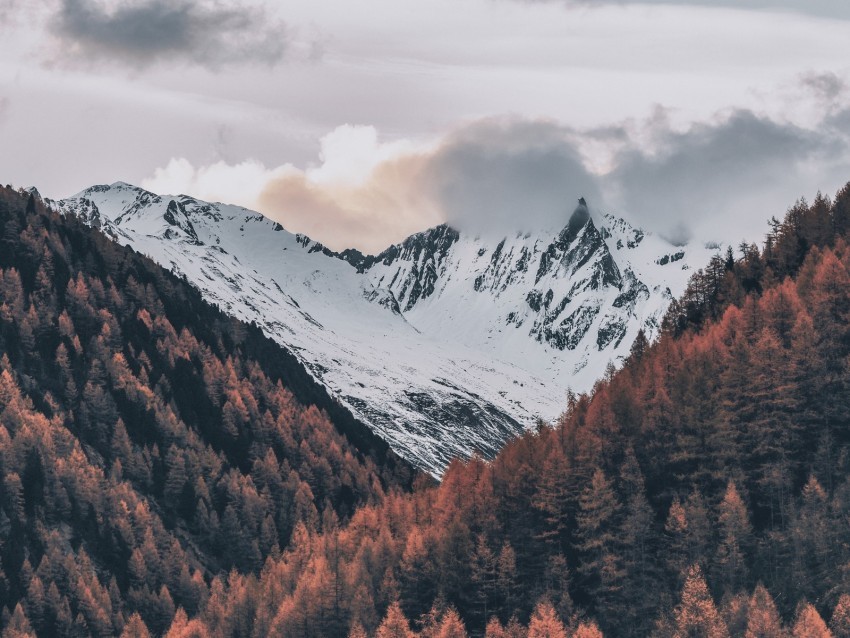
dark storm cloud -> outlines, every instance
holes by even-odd
[[[509,119],[490,119],[470,125],[450,136],[429,159],[422,176],[422,187],[441,207],[451,225],[477,232],[506,232],[564,225],[574,208],[577,197],[584,196],[593,201],[599,201],[599,180],[586,169],[579,154],[569,140],[569,130],[553,122]]]
[[[848,158],[848,141],[830,129],[813,131],[759,117],[748,111],[738,111],[719,123],[697,125],[683,133],[668,132],[663,140],[661,150],[651,155],[635,147],[622,153],[614,170],[605,178],[616,195],[617,204],[633,214],[640,223],[665,233],[671,240],[686,241],[694,228],[700,228],[702,237],[708,232],[721,239],[729,227],[743,228],[746,223],[761,224],[771,215],[781,215],[787,205],[800,196],[811,195],[814,189],[832,187],[840,177],[840,167]],[[850,179],[849,173],[842,179]]]
[[[622,149],[614,155],[611,171],[599,176],[586,168],[574,142],[581,133],[554,123],[523,120],[492,120],[476,123],[455,132],[429,157],[420,176],[419,189],[437,203],[451,225],[477,233],[522,231],[563,225],[573,209],[577,197],[584,196],[595,207],[624,215],[647,230],[654,230],[676,243],[696,237],[729,241],[760,234],[770,216],[781,216],[789,204],[802,196],[812,196],[819,188],[828,192],[850,178],[850,144],[838,127],[850,114],[842,111],[824,120],[816,131],[762,117],[741,109],[711,123],[696,124],[683,132],[672,130],[664,117],[654,117],[647,123],[653,140],[651,149],[639,144],[628,127],[611,127],[586,133],[601,139],[615,140]]]
[[[51,31],[59,40],[62,49],[56,54],[59,61],[80,61],[92,63],[118,62],[141,68],[159,62],[189,62],[212,68],[247,62],[273,64],[280,61],[286,52],[287,38],[285,26],[268,15],[264,8],[239,3],[195,2],[187,0],[130,0],[108,7],[100,0],[62,0],[50,22]]]

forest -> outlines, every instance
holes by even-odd
[[[30,194],[0,188],[0,546],[0,594],[5,635],[118,636],[133,618],[155,636],[168,629],[178,608],[195,615],[214,591],[216,574],[259,572],[268,557],[277,555],[301,532],[332,527],[350,516],[355,508],[380,499],[386,490],[409,487],[414,472],[382,441],[329,397],[293,356],[262,335],[256,326],[244,325],[205,303],[193,288],[142,256],[71,219],[62,219]]]
[[[717,257],[693,276],[684,297],[672,304],[657,342],[639,338],[621,369],[611,369],[588,395],[570,396],[561,418],[511,441],[495,459],[454,460],[438,485],[412,471],[318,389],[295,362],[258,332],[206,305],[186,283],[94,231],[52,212],[26,192],[0,191],[0,475],[0,591],[2,636],[232,636],[430,638],[764,637],[850,638],[850,184],[834,196],[797,201],[780,220],[773,217],[764,246],[744,244]]]

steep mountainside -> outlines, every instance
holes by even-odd
[[[358,507],[381,497],[384,491],[410,487],[413,469],[388,449],[388,445],[336,403],[295,358],[253,326],[242,323],[204,302],[197,290],[148,259],[76,221],[51,212],[33,197],[0,187],[0,604],[5,636],[30,636],[16,602],[26,597],[26,617],[40,636],[118,636],[135,611],[141,614],[152,631],[163,633],[178,606],[193,614],[208,596],[210,578],[234,569],[249,573],[308,531],[336,525]]]
[[[52,205],[85,221],[187,278],[207,298],[238,318],[258,323],[266,333],[295,352],[319,381],[406,458],[436,474],[454,457],[479,453],[491,458],[504,442],[541,418],[550,420],[560,413],[568,390],[588,390],[610,362],[619,363],[642,328],[652,338],[671,299],[683,291],[692,264],[706,262],[711,250],[675,247],[616,218],[591,216],[583,200],[562,229],[536,236],[522,235],[493,240],[465,236],[444,225],[416,235],[374,257],[351,250],[336,254],[306,237],[291,234],[264,216],[238,207],[201,202],[186,196],[164,197],[121,183],[93,188]]]

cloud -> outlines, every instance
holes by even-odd
[[[751,233],[773,214],[779,215],[789,203],[817,188],[833,185],[834,161],[847,157],[847,141],[822,131],[813,131],[759,117],[750,111],[737,111],[715,123],[695,125],[681,133],[669,131],[662,139],[661,146],[654,154],[639,148],[628,149],[618,157],[616,167],[605,179],[609,196],[618,208],[633,212],[641,224],[667,233],[671,239],[684,241],[695,231],[704,238],[722,239],[731,227],[743,234]]]
[[[696,6],[750,10],[777,10],[808,14],[820,17],[850,19],[850,7],[845,0],[674,0],[519,0],[526,3],[531,4],[550,2],[558,2],[568,5],[601,6],[606,5],[667,5]]]
[[[821,106],[826,107],[830,107],[840,98],[846,94],[848,86],[845,79],[833,72],[827,72],[821,73],[809,72],[801,75],[800,80],[803,88],[810,91]]]
[[[59,40],[58,62],[114,63],[119,62],[140,68],[161,62],[176,62],[191,63],[214,69],[231,64],[249,63],[276,64],[286,54],[288,39],[285,25],[271,16],[263,7],[237,3],[205,2],[189,0],[122,0],[108,4],[102,0],[61,0],[49,22],[50,31]]]
[[[488,232],[503,233],[564,226],[574,207],[574,202],[580,195],[597,202],[600,194],[598,177],[588,171],[571,137],[570,129],[551,121],[523,120],[512,118],[493,118],[472,124],[451,134],[429,158],[422,176],[421,188],[443,213],[447,221],[454,226],[477,233]]]
[[[302,170],[288,164],[270,170],[255,160],[234,165],[222,162],[196,169],[185,159],[173,160],[143,185],[156,192],[187,192],[202,198],[236,203],[259,210],[282,223],[292,232],[302,232],[337,249],[354,247],[375,253],[412,233],[442,222],[475,234],[504,234],[545,228],[558,229],[566,223],[579,196],[599,200],[598,180],[583,164],[580,156],[569,140],[570,130],[553,122],[494,117],[466,125],[433,143],[380,143],[375,127],[343,125],[321,139],[320,163]]]
[[[427,146],[407,142],[381,143],[374,127],[342,125],[322,138],[319,164],[300,169],[288,163],[272,169],[254,160],[235,164],[220,162],[204,167],[194,167],[187,159],[172,159],[166,167],[156,170],[153,176],[142,183],[144,187],[159,193],[188,193],[203,199],[238,204],[261,212],[285,225],[289,231],[304,233],[337,249],[355,247],[375,253],[412,233],[442,222],[443,218],[421,186],[421,176],[430,153]]]
[[[289,164],[270,169],[258,162],[223,163],[195,169],[187,160],[173,160],[143,185],[156,192],[186,192],[201,198],[238,203],[276,219],[293,232],[302,232],[336,249],[354,247],[374,253],[418,230],[443,222],[473,234],[502,236],[519,231],[554,230],[565,225],[578,197],[585,196],[594,208],[613,212],[679,243],[694,237],[701,241],[758,241],[766,230],[766,219],[781,214],[797,198],[820,189],[831,193],[849,179],[850,142],[838,127],[850,111],[828,116],[816,130],[776,121],[743,109],[680,130],[674,130],[661,109],[640,126],[632,123],[581,132],[549,120],[490,118],[469,123],[429,143],[381,142],[374,127],[344,125],[322,138],[319,163],[302,169]],[[588,141],[611,144],[605,170],[591,170],[587,155]]]
[[[15,0],[0,0],[0,21],[1,19],[4,23],[8,17],[12,15],[13,11],[16,9],[17,1]]]

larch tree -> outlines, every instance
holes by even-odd
[[[795,622],[792,633],[793,638],[832,638],[832,634],[824,621],[813,605],[809,603],[803,603],[800,607]]]
[[[664,528],[664,550],[663,555],[668,575],[674,579],[678,579],[679,575],[685,573],[687,566],[693,562],[688,539],[689,531],[689,523],[686,510],[678,497],[674,497],[669,509]]]
[[[549,547],[551,553],[562,552],[566,549],[567,532],[570,520],[569,509],[570,504],[568,479],[570,475],[569,470],[569,463],[562,446],[556,443],[549,450],[545,460],[540,482],[532,502],[533,507],[540,511],[544,525],[537,535],[538,539]]]
[[[474,587],[477,600],[480,606],[481,616],[484,621],[489,618],[495,601],[497,582],[497,559],[487,542],[485,535],[479,534],[471,563],[471,579]]]
[[[623,585],[623,604],[625,613],[621,617],[620,625],[640,632],[650,621],[655,604],[658,578],[655,556],[653,525],[654,513],[647,500],[644,478],[633,449],[629,448],[620,471],[620,491],[624,496],[624,514],[621,529],[621,536],[623,563],[625,574]]]
[[[435,638],[469,638],[465,626],[456,609],[450,607],[443,615],[436,633]]]
[[[601,469],[597,469],[588,485],[581,494],[577,519],[577,549],[580,559],[578,566],[578,572],[582,580],[582,585],[598,611],[602,614],[614,616],[623,582],[623,575],[620,540],[618,530],[622,509],[614,488]]]
[[[18,602],[2,634],[2,638],[36,638],[36,635],[25,612],[21,604]]]
[[[747,620],[745,638],[782,638],[787,635],[782,625],[782,621],[773,599],[767,589],[759,582],[750,598],[747,607]]]
[[[749,596],[742,590],[733,596],[725,596],[720,606],[720,613],[728,629],[731,636],[742,636],[746,633],[747,621],[747,614],[749,603]]]
[[[516,555],[510,543],[506,541],[503,545],[499,553],[497,564],[497,592],[499,604],[501,608],[506,614],[511,615],[515,612],[515,608],[517,604],[517,594],[519,587],[517,580],[517,576]]]
[[[150,638],[150,634],[146,625],[138,613],[134,613],[129,618],[121,634],[121,638]]]
[[[379,626],[376,633],[376,638],[414,638],[414,634],[410,628],[409,622],[397,601],[391,604],[388,609],[385,617]]]
[[[729,638],[728,630],[711,596],[699,565],[694,565],[689,568],[685,579],[680,602],[674,610],[672,620],[673,634],[674,638]]]
[[[551,603],[546,600],[542,600],[536,606],[529,622],[527,638],[567,638],[567,632],[565,627]]]
[[[354,622],[348,634],[348,638],[368,638],[368,637],[362,625],[358,622]]]
[[[841,594],[833,611],[829,626],[835,638],[850,638],[850,595],[846,594]]]
[[[599,628],[595,621],[586,621],[580,622],[571,636],[571,638],[604,638],[602,631]]]
[[[752,527],[747,507],[740,495],[734,482],[730,481],[723,498],[718,508],[718,521],[720,529],[720,541],[715,560],[715,567],[719,578],[727,592],[734,592],[745,581],[747,573],[746,556],[746,551],[750,546],[752,539]]]
[[[488,622],[485,629],[485,638],[505,638],[506,634],[505,629],[497,617],[492,617]]]
[[[802,598],[816,595],[822,583],[823,574],[827,572],[827,563],[833,555],[836,544],[834,540],[834,526],[830,520],[827,494],[815,477],[811,476],[802,490],[800,507],[790,527],[795,553],[793,560],[794,579],[798,588],[798,595]]]
[[[689,495],[684,505],[688,521],[687,530],[688,545],[690,558],[689,564],[698,563],[703,564],[710,559],[710,549],[714,532],[708,509],[703,495],[698,489],[694,489]]]

